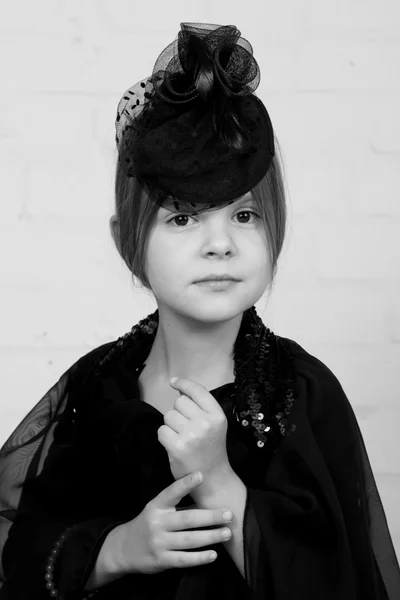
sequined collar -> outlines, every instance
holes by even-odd
[[[297,394],[293,358],[287,341],[277,336],[266,327],[253,306],[245,311],[234,347],[235,400],[233,410],[236,417],[249,437],[249,443],[252,439],[259,449],[268,448],[278,448],[280,438],[294,431],[295,425],[289,426],[289,420],[292,406]],[[144,363],[156,334],[159,321],[158,309],[132,327],[131,331],[117,340],[89,374],[86,380],[104,376],[118,360],[129,360],[135,369]]]

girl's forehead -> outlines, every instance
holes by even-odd
[[[250,202],[254,201],[254,197],[251,190],[250,191],[241,196],[234,200],[233,204],[240,204],[243,202]],[[173,207],[174,205],[175,200],[172,198],[168,197],[164,202],[162,206],[162,208],[167,209]]]

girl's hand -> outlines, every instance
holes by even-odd
[[[216,553],[203,548],[227,541],[231,535],[231,530],[226,528],[233,516],[229,509],[194,509],[176,510],[175,507],[183,497],[189,494],[202,483],[202,474],[194,473],[171,484],[146,505],[140,515],[131,521],[117,527],[115,531],[112,553],[120,573],[142,573],[151,574],[173,568],[185,568],[198,566],[210,563],[216,558]],[[186,551],[202,547],[202,551]],[[222,535],[227,531],[227,536]]]
[[[226,444],[227,420],[224,411],[215,399],[201,384],[185,379],[178,379],[170,385],[184,394],[179,396],[174,404],[174,408],[164,415],[164,425],[158,429],[158,439],[168,452],[171,471],[175,479],[179,479],[192,472],[199,471],[203,473],[204,479],[204,493],[209,493],[212,487],[219,485],[233,472],[227,455]]]

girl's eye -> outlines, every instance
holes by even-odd
[[[257,220],[261,218],[258,214],[253,211],[249,210],[243,210],[245,211],[241,211],[235,216],[242,214],[242,215],[247,213],[252,215],[257,218],[255,219]],[[167,223],[170,223],[176,219],[181,218],[187,218],[191,216],[184,214],[178,214],[176,215],[167,221]],[[248,223],[243,223],[246,224]]]

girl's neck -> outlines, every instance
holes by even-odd
[[[233,381],[234,347],[241,325],[243,313],[236,314],[224,320],[198,319],[191,318],[173,311],[169,307],[161,306],[158,311],[158,325],[154,340],[146,364],[160,381],[169,383],[170,378],[174,376],[210,385],[223,379]]]

